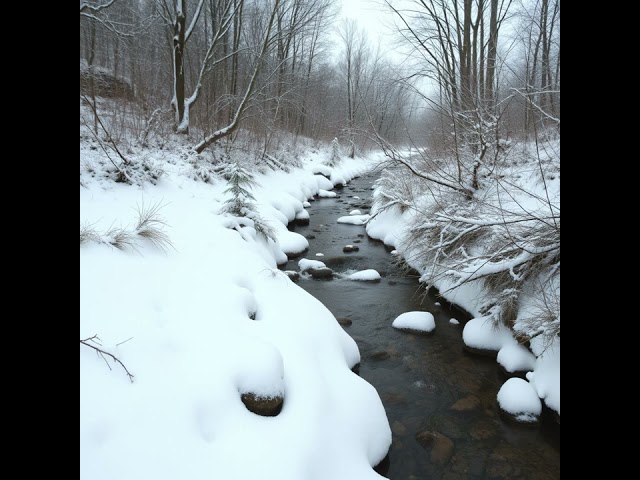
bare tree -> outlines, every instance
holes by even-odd
[[[239,127],[242,117],[248,108],[256,85],[256,80],[261,69],[264,58],[271,40],[271,33],[276,13],[281,0],[275,0],[274,4],[271,11],[262,42],[253,70],[252,74],[243,96],[230,123],[224,127],[215,131],[195,146],[195,150],[198,154],[217,141],[230,135]]]

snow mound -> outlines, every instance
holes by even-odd
[[[351,215],[362,215],[361,211],[357,209],[353,210],[348,214]]]
[[[344,185],[348,184],[344,176],[334,170],[331,174],[330,179],[334,186],[335,185]]]
[[[381,279],[380,273],[373,269],[366,269],[352,274],[347,277],[349,280],[362,281],[377,281]]]
[[[311,166],[311,170],[313,174],[320,174],[330,178],[331,175],[333,170],[332,168],[322,164],[316,164]]]
[[[311,203],[308,201],[304,201],[303,203],[303,207],[306,208],[311,207]]]
[[[301,210],[295,215],[295,219],[298,220],[309,220],[310,217],[308,212],[305,210]]]
[[[324,254],[319,252],[315,254],[317,257],[321,257],[325,255]]]
[[[449,321],[450,324],[459,325],[460,322],[456,319],[455,318],[451,318]]]
[[[510,414],[518,421],[526,423],[536,422],[542,410],[541,402],[535,390],[529,382],[520,378],[510,378],[501,387],[497,395],[497,400],[501,409]]]
[[[432,332],[435,328],[435,320],[433,315],[429,312],[417,311],[409,311],[411,312],[406,312],[400,315],[393,321],[392,326],[398,329],[407,329],[428,332]]]
[[[322,198],[333,198],[337,196],[338,195],[334,192],[331,192],[323,189],[319,189],[318,192],[318,196]]]
[[[317,182],[317,185],[318,189],[328,190],[332,190],[334,188],[334,184],[328,179],[325,177],[320,175],[316,175],[315,178]]]
[[[518,344],[507,327],[501,324],[496,326],[486,317],[478,317],[469,321],[465,326],[463,332],[463,342],[469,347],[484,350],[498,351],[507,344]]]
[[[300,260],[299,260],[298,264],[301,272],[303,272],[311,268],[326,268],[326,266],[323,262],[316,260],[312,260],[304,258]]]
[[[303,236],[297,233],[285,230],[278,232],[278,238],[280,246],[282,250],[285,254],[296,254],[300,253],[304,251],[309,247],[309,243],[307,239]]]
[[[337,221],[339,223],[357,225],[364,225],[371,215],[352,215],[340,217]]]
[[[501,348],[497,356],[497,361],[507,372],[526,371],[532,371],[534,368],[536,360],[535,356],[525,347],[523,345],[510,343]]]

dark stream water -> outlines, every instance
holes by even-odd
[[[451,306],[431,293],[425,297],[419,288],[416,275],[404,276],[401,268],[394,264],[395,258],[381,242],[367,238],[364,226],[337,224],[337,219],[356,208],[368,214],[374,176],[353,179],[346,188],[337,191],[339,198],[316,200],[309,209],[311,220],[308,226],[291,225],[290,229],[310,238],[310,249],[303,257],[323,261],[337,273],[374,268],[384,277],[379,283],[349,281],[345,279],[321,280],[301,278],[298,284],[318,299],[338,318],[348,317],[353,323],[343,328],[357,341],[362,357],[359,374],[376,388],[383,402],[393,433],[393,441],[383,475],[394,480],[421,479],[558,479],[560,475],[560,428],[548,411],[543,414],[541,425],[534,427],[514,426],[500,417],[496,404],[496,395],[505,378],[499,370],[495,359],[476,356],[464,351],[461,335],[464,323],[469,319],[466,313]],[[391,327],[392,320],[400,314],[412,310],[428,311],[434,314],[437,329],[432,336],[421,336],[399,331]],[[416,434],[427,431],[445,436],[423,447],[416,438]],[[341,249],[348,244],[359,245],[360,251],[344,254]],[[285,269],[296,270],[299,257],[289,261]],[[462,410],[450,408],[461,399]],[[460,325],[448,323],[451,318],[459,319]],[[319,251],[324,257],[315,257]]]

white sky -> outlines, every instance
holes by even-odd
[[[383,0],[341,0],[342,9],[335,27],[338,29],[343,19],[347,18],[354,19],[368,34],[372,47],[377,46],[378,42],[381,42],[382,48],[389,56],[394,57],[393,50],[393,41],[392,34],[393,30],[389,27],[393,24],[393,16],[384,5]],[[336,50],[342,49],[339,37],[336,34]]]

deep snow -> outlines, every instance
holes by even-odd
[[[308,249],[307,239],[286,229],[286,221],[306,217],[307,199],[327,188],[329,180],[312,172],[321,171],[343,182],[368,168],[369,160],[345,160],[340,167],[330,169],[320,163],[329,152],[311,154],[298,169],[255,175],[259,186],[253,191],[260,215],[276,232],[277,242],[263,240],[248,222],[221,214],[226,182],[213,178],[213,184],[195,181],[189,173],[193,167],[172,153],[163,153],[166,172],[155,186],[146,184],[142,187],[114,183],[99,176],[100,153],[81,143],[80,222],[102,233],[114,225],[134,225],[136,205],[162,205],[161,212],[172,247],[162,251],[141,237],[134,248],[118,249],[92,241],[80,247],[80,335],[83,339],[98,334],[104,349],[120,358],[135,378],[132,384],[119,366],[111,363],[112,371],[88,346],[80,346],[80,476],[89,479],[254,479],[259,478],[279,480],[371,479],[382,478],[371,469],[385,457],[392,438],[384,408],[375,389],[349,369],[361,360],[357,346],[321,303],[296,285],[276,266],[286,261],[286,254]],[[244,392],[285,396],[282,411],[277,417],[261,417],[248,411],[239,398]]]

